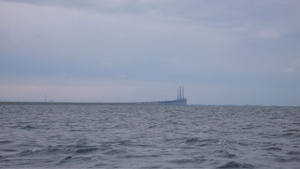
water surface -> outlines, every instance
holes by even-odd
[[[229,106],[171,106],[125,105],[53,104],[36,105],[24,104],[15,105],[3,104],[0,107],[0,168],[33,168],[37,167],[46,168],[300,168],[300,107]]]

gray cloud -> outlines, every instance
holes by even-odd
[[[37,86],[42,91],[48,92],[52,90],[46,86],[55,86],[61,90],[65,89],[72,84],[76,88],[80,87],[83,93],[92,89],[99,90],[110,87],[110,92],[117,90],[120,96],[112,95],[110,99],[123,100],[130,94],[121,86],[135,83],[136,90],[147,93],[141,85],[153,84],[153,91],[136,98],[147,100],[155,99],[155,90],[161,87],[160,93],[176,93],[176,86],[180,84],[188,85],[190,89],[186,88],[190,103],[223,104],[227,103],[236,104],[259,104],[300,105],[300,93],[296,92],[296,86],[300,84],[299,80],[300,70],[297,59],[299,58],[300,12],[297,8],[299,1],[223,1],[145,1],[67,1],[1,0],[0,5],[0,71],[1,85],[6,87],[17,86],[25,90],[24,86]],[[14,98],[9,92],[1,91],[2,100],[8,98]],[[100,84],[105,81],[107,86],[96,87],[90,84]],[[166,89],[167,85],[175,87],[175,91]],[[24,91],[24,98],[31,97]],[[293,96],[289,99],[285,99],[286,94]],[[82,97],[82,92],[75,97]],[[269,95],[272,100],[265,99]],[[203,95],[207,100],[197,95]],[[129,90],[134,92],[133,87]]]

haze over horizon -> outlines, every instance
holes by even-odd
[[[276,105],[300,106],[300,1],[296,0],[283,1],[279,0],[230,1],[166,0],[94,0],[88,1],[48,0],[0,0],[0,101],[43,101],[46,93],[48,100],[58,101],[111,102],[130,102],[168,100],[176,99],[176,88],[180,85],[185,85],[185,95],[188,100],[188,104],[195,104]]]

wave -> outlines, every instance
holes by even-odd
[[[15,155],[18,156],[22,157],[27,156],[37,156],[41,155],[62,154],[66,154],[71,153],[75,150],[73,150],[69,147],[68,149],[68,146],[52,146],[50,145],[44,148],[34,148],[25,150]]]
[[[83,148],[85,149],[80,149],[75,151],[75,153],[80,154],[85,154],[99,150],[99,148]]]
[[[281,135],[283,137],[299,138],[300,137],[300,133],[298,132],[288,132]]]
[[[187,143],[194,143],[199,142],[199,139],[197,138],[190,138],[185,141]]]
[[[25,125],[27,126],[22,127],[22,129],[31,130],[31,129],[35,129],[36,128],[30,125]]]
[[[229,151],[223,150],[217,150],[212,153],[214,154],[218,157],[227,158],[230,159],[235,158],[238,156],[235,154],[227,152]]]
[[[177,159],[169,161],[169,163],[182,164],[189,164],[190,163],[191,164],[202,163],[206,161],[206,159]]]
[[[113,150],[109,150],[103,153],[103,154],[110,155],[114,155],[127,153],[125,150],[121,149],[111,149]]]
[[[43,150],[35,148],[33,149],[31,149],[25,150],[18,154],[20,156],[26,156],[41,152],[42,150],[43,152]]]
[[[254,168],[254,166],[250,164],[240,163],[233,161],[229,161],[231,162],[228,162],[225,164],[217,168],[221,168],[219,169],[224,168]]]
[[[290,157],[292,158],[286,157],[278,157],[274,159],[274,161],[282,163],[295,162],[299,162],[300,161],[300,157],[296,156],[298,157]]]
[[[273,151],[279,151],[283,150],[279,147],[273,146],[274,147],[269,147],[262,150]]]
[[[66,155],[68,156],[64,156],[60,157],[61,160],[54,165],[59,166],[66,166],[68,169],[70,165],[72,165],[77,166],[74,168],[87,168],[85,167],[79,167],[82,165],[86,166],[86,164],[89,164],[96,161],[96,159],[92,157],[84,156],[70,155]]]
[[[13,143],[13,141],[7,140],[2,140],[4,141],[0,141],[0,144],[6,144]]]
[[[220,143],[220,140],[218,139],[209,139],[211,138],[205,139],[201,139],[193,137],[191,138],[189,138],[185,140],[185,143],[190,144],[197,144],[197,146],[202,146],[200,147],[205,146],[206,146],[208,145]]]
[[[300,155],[300,151],[291,151],[286,154],[290,155]]]
[[[72,159],[72,156],[67,156],[65,157],[60,161],[55,165],[60,165],[65,163],[71,159]]]

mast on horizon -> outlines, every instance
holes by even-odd
[[[183,99],[184,97],[184,86],[178,86],[177,89],[177,99]]]
[[[182,98],[184,98],[184,86],[182,86],[183,90],[182,91],[183,95],[182,93]]]
[[[179,99],[179,86],[177,86],[177,99]]]

